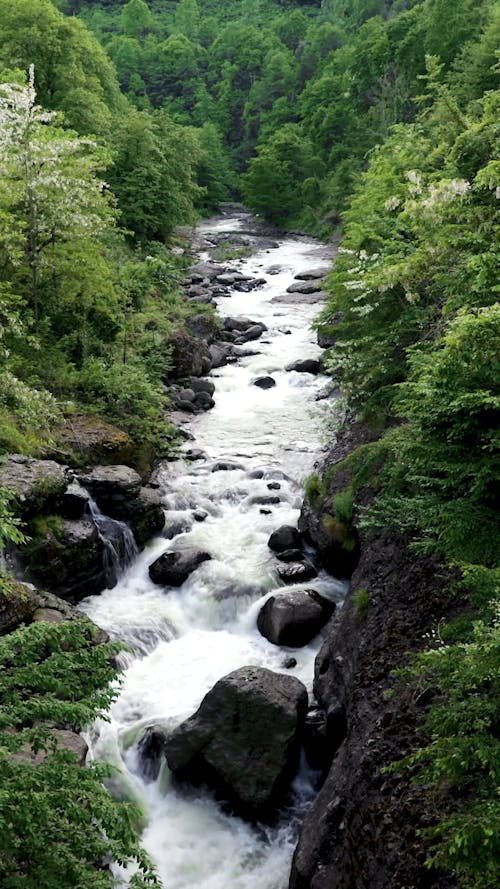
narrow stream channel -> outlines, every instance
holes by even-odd
[[[296,805],[286,811],[277,826],[257,828],[224,813],[207,791],[171,788],[165,766],[156,782],[147,783],[139,768],[137,743],[147,726],[173,727],[194,712],[204,695],[222,675],[244,665],[258,665],[297,676],[311,689],[315,654],[321,639],[303,649],[281,649],[267,642],[257,631],[256,616],[269,593],[282,585],[276,572],[277,564],[266,543],[271,533],[282,524],[297,524],[303,494],[302,485],[321,449],[322,419],[315,400],[326,379],[284,370],[293,360],[319,356],[320,350],[310,326],[319,305],[273,303],[273,298],[284,294],[296,274],[329,262],[332,248],[304,238],[284,237],[271,249],[256,237],[253,255],[229,264],[246,274],[267,279],[265,286],[248,294],[236,292],[217,301],[220,315],[248,317],[265,323],[269,331],[241,351],[253,353],[210,374],[216,385],[214,410],[189,419],[185,426],[196,438],[185,446],[203,449],[207,459],[164,464],[158,476],[167,512],[167,525],[179,521],[188,530],[171,540],[161,537],[153,540],[113,589],[86,600],[81,607],[96,623],[131,646],[133,653],[126,655],[121,693],[111,710],[109,723],[98,723],[91,732],[91,755],[117,764],[128,792],[140,802],[146,821],[142,842],[153,860],[166,889],[286,889],[298,822],[312,792],[311,777],[305,767],[294,784]],[[180,589],[165,591],[150,581],[147,568],[164,550],[193,547],[208,551],[213,559],[201,565]],[[197,234],[201,239],[223,232],[256,231],[250,216],[238,214],[202,223]],[[343,584],[322,573],[306,585],[339,602],[345,593]],[[251,384],[254,377],[271,374],[277,385],[266,391]],[[279,503],[263,505],[259,500],[272,494],[280,497]],[[298,666],[287,672],[284,663],[293,654]],[[216,470],[220,461],[237,464],[232,470]],[[267,488],[278,482],[279,490]]]

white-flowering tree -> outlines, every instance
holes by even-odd
[[[98,175],[107,159],[96,144],[64,130],[59,116],[36,105],[33,65],[30,69],[27,84],[0,83],[0,281],[22,300],[27,317],[33,322],[36,333],[40,332],[42,324],[62,336],[66,327],[78,326],[81,336],[85,335],[86,320],[92,308],[107,311],[114,300],[114,289],[108,266],[103,260],[102,249],[115,229],[115,213],[112,200],[105,184]]]

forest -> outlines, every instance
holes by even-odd
[[[213,308],[184,301],[181,288],[189,262],[189,228],[226,202],[239,201],[275,228],[341,242],[327,281],[328,299],[315,326],[335,343],[327,352],[326,371],[341,391],[344,414],[370,425],[377,436],[347,457],[352,480],[336,505],[349,524],[359,489],[376,475],[377,497],[361,519],[363,529],[394,529],[408,536],[415,556],[433,556],[450,571],[460,609],[423,652],[409,661],[406,681],[435,690],[417,750],[396,768],[407,768],[439,810],[439,820],[421,840],[428,866],[452,873],[463,889],[494,889],[500,852],[499,639],[498,425],[500,324],[498,270],[500,176],[499,7],[495,0],[324,0],[316,3],[270,0],[53,0],[0,0],[0,458],[14,453],[37,457],[58,450],[54,432],[73,416],[94,415],[119,426],[139,447],[142,461],[172,457],[178,441],[175,428],[165,419],[176,338],[196,311],[215,321]],[[138,814],[135,807],[113,801],[102,786],[104,767],[86,769],[84,781],[70,755],[54,749],[37,771],[37,793],[32,796],[33,768],[12,755],[28,742],[37,750],[51,748],[43,720],[85,725],[108,708],[114,694],[113,645],[93,646],[88,627],[70,624],[27,626],[0,638],[1,717],[0,721],[0,881],[5,888],[108,887],[110,874],[95,865],[108,853],[119,862],[134,858],[141,866],[131,885],[155,885],[156,876],[136,837]],[[30,537],[10,491],[0,487],[0,548]],[[306,493],[314,499],[327,495],[329,478],[311,476]],[[13,580],[0,568],[0,596],[9,597]],[[61,784],[72,805],[62,808]]]

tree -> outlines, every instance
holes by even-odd
[[[99,866],[107,855],[122,863],[134,860],[140,868],[132,883],[136,888],[156,884],[149,861],[138,845],[134,825],[140,814],[134,807],[113,801],[102,782],[111,776],[110,770],[102,765],[80,766],[75,755],[58,743],[58,729],[70,727],[77,731],[105,713],[117,692],[109,685],[117,676],[111,660],[118,646],[96,643],[92,626],[83,620],[53,624],[41,622],[19,629],[0,640],[0,669],[2,676],[2,708],[0,718],[0,879],[3,889],[71,889],[77,886],[110,889],[109,871]]]
[[[57,124],[55,113],[45,111],[37,104],[32,65],[27,85],[0,84],[0,126],[2,184],[0,194],[0,254],[2,258],[1,277],[16,289],[33,319],[36,334],[49,325],[56,326],[61,314],[77,315],[81,326],[80,343],[83,348],[90,309],[109,308],[113,301],[113,288],[102,255],[102,240],[113,232],[115,223],[113,206],[104,184],[96,175],[107,159],[93,143],[65,131]]]
[[[123,31],[127,37],[137,38],[145,35],[152,27],[154,20],[152,14],[144,0],[130,0],[123,8],[121,14],[121,23]]]

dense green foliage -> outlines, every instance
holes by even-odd
[[[102,783],[110,771],[96,764],[86,768],[78,767],[76,755],[58,744],[54,728],[82,727],[105,713],[117,691],[110,684],[117,676],[111,661],[115,646],[94,643],[88,623],[68,621],[57,625],[41,622],[18,630],[0,640],[0,674],[2,678],[2,706],[0,716],[0,877],[4,889],[48,889],[83,886],[106,889],[111,883],[104,861],[110,851],[115,861],[137,860],[139,870],[134,882],[137,887],[156,883],[150,866],[137,842],[135,826],[139,813],[130,805],[113,802]]]

